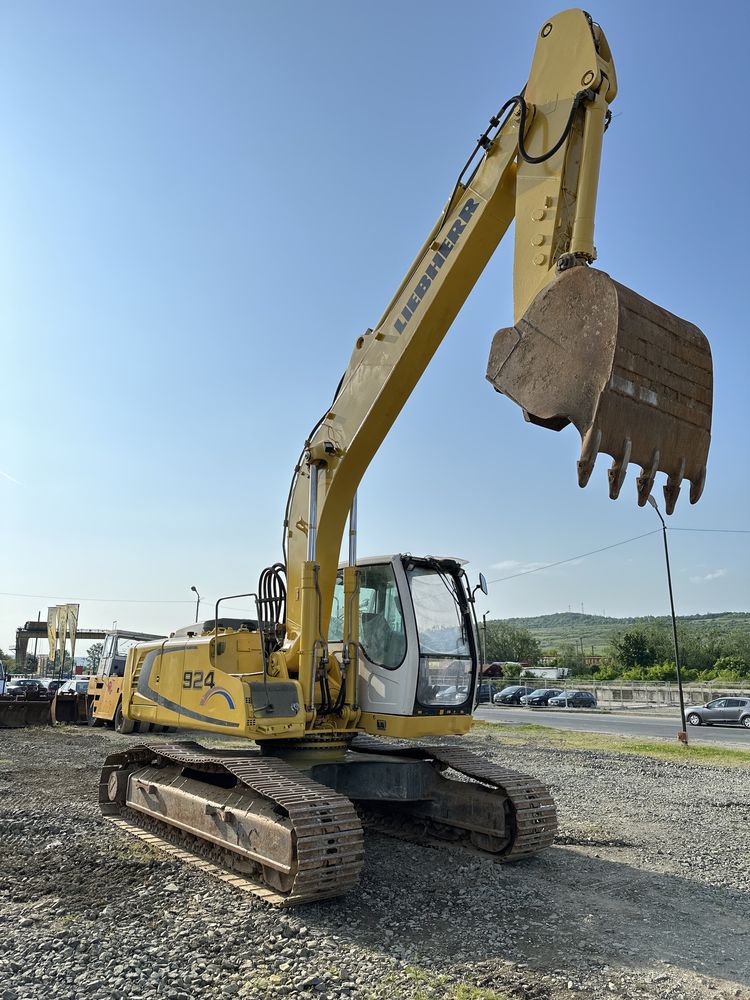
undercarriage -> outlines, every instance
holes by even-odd
[[[210,750],[194,742],[141,744],[108,757],[101,776],[99,799],[104,816],[125,830],[271,903],[290,906],[345,894],[357,881],[364,857],[364,828],[423,845],[436,846],[454,845],[500,863],[529,857],[551,844],[557,828],[555,805],[546,786],[529,776],[499,767],[459,748],[421,745],[359,736],[347,744],[329,745],[304,741],[287,748],[288,759],[270,755],[281,751],[278,745],[248,752]]]

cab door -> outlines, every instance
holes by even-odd
[[[411,715],[418,664],[418,646],[411,599],[402,599],[402,594],[409,594],[408,585],[400,559],[384,562],[359,564],[359,612],[358,701],[363,711],[380,714]],[[329,636],[332,651],[339,653],[343,639],[344,606],[343,579],[339,572],[335,589]]]

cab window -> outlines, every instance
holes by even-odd
[[[403,661],[406,651],[406,636],[400,599],[392,565],[387,563],[359,567],[359,634],[360,644],[365,655],[370,662],[391,669],[397,668]],[[342,642],[344,638],[344,604],[343,573],[339,572],[336,581],[328,638],[330,642]]]

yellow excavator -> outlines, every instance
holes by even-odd
[[[356,559],[356,490],[366,469],[511,222],[515,217],[514,325],[495,334],[486,375],[494,388],[520,404],[528,421],[557,430],[572,422],[583,437],[577,479],[585,486],[599,451],[612,456],[608,492],[616,499],[631,461],[638,464],[637,503],[645,504],[658,471],[666,473],[665,498],[670,514],[684,479],[694,504],[703,490],[711,424],[712,368],[709,346],[701,331],[595,270],[594,217],[602,145],[616,91],[615,69],[605,34],[588,14],[572,8],[541,26],[528,83],[490,119],[437,221],[380,320],[358,338],[333,399],[307,438],[293,477],[284,519],[283,561],[262,571],[257,592],[217,600],[212,618],[130,649],[123,678],[122,713],[141,733],[162,725],[234,737],[218,751],[193,742],[144,743],[109,756],[102,771],[99,798],[104,815],[129,831],[272,903],[291,905],[343,894],[356,883],[363,859],[363,826],[428,845],[455,845],[500,862],[529,857],[552,842],[556,828],[555,802],[541,781],[490,763],[441,738],[470,730],[479,666],[472,588],[460,559],[406,554]],[[224,617],[221,605],[249,597],[255,610],[249,618]],[[348,518],[349,560],[338,566]]]

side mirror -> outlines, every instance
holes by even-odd
[[[483,573],[479,573],[479,583],[474,587],[473,587],[469,596],[469,600],[473,603],[475,599],[474,595],[479,588],[482,591],[484,595],[488,595],[488,587],[486,579]]]

